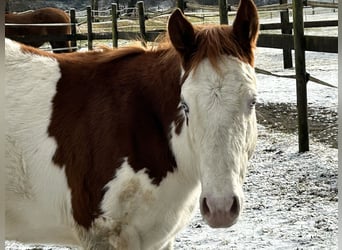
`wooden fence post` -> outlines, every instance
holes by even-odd
[[[176,7],[178,7],[184,14],[184,0],[176,0]]]
[[[281,33],[284,34],[292,34],[292,30],[290,26],[289,25],[289,11],[287,8],[286,10],[280,11],[281,27]],[[293,67],[292,60],[292,53],[291,49],[283,49],[283,64],[285,69],[291,68]],[[280,0],[280,4],[284,4],[288,2],[288,0]]]
[[[227,9],[226,0],[219,0],[219,12],[220,20],[220,24],[228,24],[228,20]]]
[[[90,6],[87,6],[87,27],[88,35],[87,33],[88,37],[88,50],[92,50],[93,48],[93,42],[92,25],[92,10]]]
[[[293,0],[293,19],[294,37],[295,59],[296,83],[297,99],[298,125],[299,152],[304,152],[309,150],[308,122],[307,120],[308,116],[307,107],[307,78],[305,60],[305,39],[304,34],[303,11],[303,0]]]
[[[117,5],[116,3],[112,3],[112,39],[113,47],[118,47],[118,35],[117,18]]]
[[[76,25],[76,16],[75,9],[73,8],[71,9],[70,10],[70,17],[71,27],[71,31],[72,39],[70,43],[72,48],[73,48],[72,51],[76,51],[77,43]]]
[[[138,11],[139,21],[140,33],[143,45],[145,46],[146,44],[146,38],[145,21],[144,6],[144,2],[142,1],[138,1],[140,2],[137,2]]]

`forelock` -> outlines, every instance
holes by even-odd
[[[239,44],[236,40],[232,31],[232,26],[224,25],[208,25],[206,26],[195,26],[195,33],[196,41],[195,43],[197,46],[196,50],[191,59],[191,66],[188,68],[191,70],[195,70],[203,59],[208,58],[208,59],[215,70],[220,74],[220,61],[223,55],[230,55],[236,57],[243,62],[247,63],[253,66],[254,62],[254,56],[252,52],[248,53],[245,51],[243,51]]]

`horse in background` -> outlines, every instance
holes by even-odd
[[[56,35],[71,34],[71,29],[70,25],[48,26],[34,26],[27,25],[23,26],[5,26],[5,35],[6,37],[17,41],[37,48],[41,46],[46,42],[49,42],[51,46],[55,53],[71,52],[70,41],[56,41],[48,40],[26,41],[24,37],[31,36]],[[11,13],[5,14],[5,23],[8,24],[70,24],[70,16],[61,9],[48,7],[32,11],[20,13]]]

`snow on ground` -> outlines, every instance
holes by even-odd
[[[282,78],[260,74],[257,75],[258,82],[259,102],[264,103],[270,102],[289,103],[296,103],[296,79]],[[337,54],[312,52],[306,52],[306,71],[312,76],[335,86],[338,86],[338,58]],[[338,96],[337,88],[333,88],[325,86],[309,81],[307,85],[308,105],[311,106],[319,106],[332,109],[337,112]],[[265,70],[281,75],[295,75],[295,69],[283,69],[282,50],[265,48],[257,48],[256,59],[256,67]],[[293,61],[294,59],[294,52],[293,54]]]

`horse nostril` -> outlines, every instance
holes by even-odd
[[[207,199],[205,198],[203,198],[202,204],[202,208],[203,214],[210,214],[210,210],[208,204],[207,203]]]
[[[237,196],[233,196],[233,202],[230,210],[231,214],[235,214],[233,215],[239,214],[240,210],[240,205],[239,198]]]

